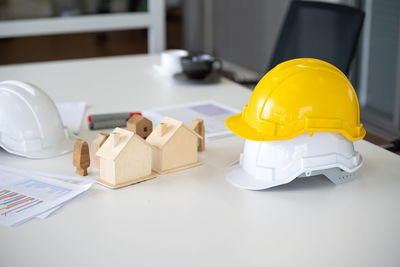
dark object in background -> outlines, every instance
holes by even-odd
[[[396,139],[387,144],[382,145],[381,147],[385,149],[395,153],[400,152],[400,138],[399,138],[397,139]]]
[[[191,55],[181,58],[181,63],[183,72],[188,78],[193,79],[203,79],[213,71],[214,67],[214,62],[219,64],[217,70],[222,70],[222,61],[209,55],[205,54],[201,54],[199,55]]]
[[[136,114],[139,115],[143,115],[139,112],[126,112],[124,113],[99,114],[89,115],[88,117],[89,129],[92,130],[105,129],[119,127],[125,127],[127,122],[130,118]]]
[[[296,58],[314,58],[326,61],[332,64],[338,68],[346,75],[348,75],[350,64],[355,54],[360,33],[363,24],[364,16],[364,12],[360,9],[338,4],[327,3],[308,1],[293,1],[288,12],[275,47],[269,67],[267,71],[271,69],[281,62]]]
[[[290,6],[282,27],[274,49],[270,63],[266,70],[266,73],[280,63],[291,59],[300,58],[314,58],[322,60],[332,64],[338,68],[347,76],[349,72],[351,62],[355,56],[358,42],[364,19],[364,12],[360,9],[348,6],[330,3],[307,1],[293,1]],[[249,80],[247,81],[239,81],[239,83],[253,87],[259,80]]]
[[[178,82],[185,84],[189,84],[194,85],[192,84],[205,85],[209,85],[217,83],[219,83],[221,80],[222,74],[221,76],[220,72],[213,72],[208,75],[203,79],[194,79],[188,78],[182,71],[181,73],[177,73],[173,75],[173,78]]]

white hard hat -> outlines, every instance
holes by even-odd
[[[360,154],[354,150],[353,142],[349,140],[339,133],[320,132],[316,132],[313,136],[309,136],[308,133],[304,133],[292,139],[275,141],[266,141],[262,142],[256,141],[246,140],[243,153],[240,156],[240,161],[234,163],[227,168],[225,174],[229,182],[238,187],[253,190],[260,190],[288,183],[298,177],[312,176],[322,174],[336,184],[345,182],[354,179],[356,172],[362,165],[362,158]]]
[[[30,158],[49,158],[64,154],[72,151],[73,147],[73,135],[67,128],[63,126],[59,113],[54,103],[48,95],[36,86],[23,82],[13,80],[0,82],[0,146],[11,153]]]

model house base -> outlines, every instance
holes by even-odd
[[[108,188],[115,189],[121,188],[124,187],[147,180],[151,179],[156,177],[156,173],[152,172],[150,175],[134,179],[131,180],[117,185],[114,185],[108,182],[101,179],[100,178],[96,180],[97,183],[102,185]]]
[[[198,166],[203,164],[204,163],[200,161],[196,161],[198,162],[187,164],[188,165],[179,166],[179,167],[166,170],[162,171],[155,171],[159,174],[167,174],[173,172],[178,171],[189,168]]]

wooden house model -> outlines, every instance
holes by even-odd
[[[131,131],[119,128],[116,128],[107,139],[97,152],[96,155],[100,157],[100,177],[96,182],[111,188],[117,188],[125,186],[148,179],[155,177],[155,176],[152,172],[152,147],[143,138]]]
[[[203,138],[191,129],[182,122],[168,117],[165,117],[161,123],[157,125],[153,132],[147,137],[146,141],[152,145],[153,151],[153,170],[161,174],[170,172],[185,168],[196,166],[202,164],[198,160],[198,140]]]

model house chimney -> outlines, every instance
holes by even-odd
[[[160,123],[157,128],[157,131],[160,136],[163,136],[166,132],[168,128],[167,124],[165,123]]]
[[[110,138],[112,143],[112,147],[115,148],[118,144],[120,140],[120,134],[116,132],[114,132],[110,134],[109,138]]]

